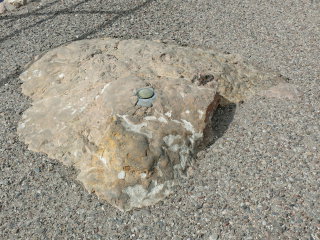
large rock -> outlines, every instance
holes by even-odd
[[[194,154],[210,137],[210,122],[221,96],[232,102],[240,101],[263,89],[270,87],[281,79],[275,74],[262,73],[241,61],[237,56],[219,53],[213,50],[188,48],[151,41],[135,40],[98,39],[78,41],[52,50],[37,59],[21,76],[23,93],[31,97],[33,104],[24,114],[18,128],[19,137],[34,151],[47,153],[49,157],[57,159],[67,165],[74,165],[79,171],[78,179],[82,182],[87,190],[94,192],[101,198],[106,200],[123,211],[153,204],[170,194],[175,179],[185,174],[187,168],[192,163]]]

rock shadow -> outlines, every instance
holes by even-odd
[[[211,146],[218,138],[222,137],[227,130],[232,121],[233,121],[237,105],[234,103],[230,103],[230,104],[223,106],[219,106],[216,111],[212,118],[212,124],[213,132]]]
[[[206,130],[206,132],[204,132],[204,140],[200,146],[197,152],[204,150],[208,148],[212,145],[220,138],[224,135],[232,121],[233,121],[237,106],[237,105],[238,104],[229,102],[228,104],[223,104],[218,106],[211,119],[210,125]],[[225,100],[224,97],[223,100]]]

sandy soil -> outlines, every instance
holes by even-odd
[[[44,0],[33,2],[17,11],[0,15],[0,239],[7,239],[311,239],[320,239],[320,59],[320,0],[261,1],[253,0],[143,0],[63,0]],[[189,179],[183,179],[173,195],[155,206],[126,213],[119,212],[105,202],[99,201],[95,195],[87,193],[75,179],[76,171],[66,167],[42,154],[30,152],[17,138],[16,127],[22,113],[30,104],[30,100],[21,94],[19,75],[27,63],[35,56],[54,47],[79,39],[102,37],[104,36],[121,38],[166,39],[182,45],[210,47],[242,55],[247,60],[261,69],[276,71],[289,78],[291,83],[297,86],[302,94],[302,98],[293,101],[256,97],[239,105],[219,109],[215,119],[217,139],[209,148],[199,154],[198,165]]]

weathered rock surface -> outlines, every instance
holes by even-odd
[[[12,11],[26,4],[27,4],[28,1],[26,0],[4,0],[4,1],[0,3],[0,14],[5,12],[6,10],[11,11]]]
[[[6,10],[4,3],[5,2],[0,2],[0,14],[4,13]]]
[[[270,88],[266,90],[262,90],[259,94],[259,95],[270,98],[286,99],[293,100],[299,100],[302,94],[301,93],[296,86],[288,83],[280,83],[275,86],[271,87]]]
[[[24,114],[18,128],[19,137],[34,151],[45,153],[67,165],[74,165],[79,171],[78,179],[82,182],[87,190],[95,192],[100,198],[105,199],[121,210],[128,210],[153,204],[170,194],[174,179],[185,174],[187,167],[192,164],[194,154],[210,135],[210,122],[221,96],[232,102],[241,101],[264,89],[269,88],[282,79],[275,74],[263,73],[244,63],[239,57],[229,54],[222,54],[213,50],[188,48],[151,41],[137,40],[98,39],[78,41],[52,50],[38,58],[21,76],[23,93],[31,97],[33,104]],[[139,97],[146,97],[138,99],[138,92],[143,89]]]

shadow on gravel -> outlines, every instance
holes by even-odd
[[[73,39],[77,40],[85,38],[92,34],[97,32],[108,25],[111,24],[120,18],[131,14],[155,1],[156,0],[147,0],[141,4],[131,9],[122,11],[85,11],[87,10],[74,11],[73,9],[84,3],[88,3],[88,0],[84,0],[77,3],[67,7],[67,8],[53,12],[42,13],[38,13],[39,10],[24,14],[12,16],[0,16],[0,20],[11,19],[17,20],[24,17],[35,16],[42,16],[51,15],[26,27],[18,29],[7,35],[1,38],[0,39],[0,43],[22,32],[23,31],[33,27],[37,27],[40,24],[47,21],[52,19],[60,15],[71,14],[96,14],[100,13],[102,15],[109,14],[115,14],[116,16],[95,27],[87,32],[82,34],[80,37]],[[54,3],[49,4],[45,7],[48,7]],[[45,9],[44,5],[41,9]],[[56,3],[57,1],[53,2]]]
[[[17,15],[0,16],[0,20],[4,20],[11,19],[13,22],[13,20],[17,20],[22,18],[32,16],[30,15],[35,15],[39,14],[38,12],[51,6],[61,1],[62,0],[57,0],[52,2],[42,5],[44,6],[39,7],[35,10],[34,11],[23,14]],[[44,15],[48,13],[42,13]]]
[[[114,22],[120,18],[124,17],[132,14],[138,10],[145,7],[155,1],[157,0],[148,0],[146,1],[140,5],[131,9],[122,11],[121,12],[117,11],[111,12],[108,14],[114,13],[112,14],[117,14],[115,17],[95,27],[96,28],[83,34],[77,38],[73,40],[79,40],[84,39],[93,34],[99,31],[108,25],[112,24]]]
[[[230,103],[230,104],[222,106],[218,106],[212,118],[211,124],[212,124],[209,130],[210,131],[207,136],[205,140],[206,145],[200,145],[199,151],[209,148],[212,145],[220,138],[224,135],[232,121],[233,121],[236,110],[237,105],[234,103]]]
[[[79,2],[69,6],[64,9],[53,12],[43,13],[39,13],[39,11],[49,7],[54,4],[59,4],[60,0],[56,0],[41,7],[34,11],[24,14],[16,15],[12,16],[0,16],[0,20],[12,20],[9,22],[13,22],[24,17],[33,16],[43,16],[50,15],[45,18],[35,22],[29,26],[20,28],[3,37],[0,38],[0,43],[4,42],[14,36],[18,35],[22,32],[29,29],[39,27],[39,24],[46,22],[60,15],[67,14],[96,14],[100,13],[101,16],[113,14],[116,15],[110,19],[106,19],[104,22],[89,29],[77,37],[72,38],[71,40],[69,39],[62,44],[73,41],[85,39],[94,34],[98,32],[107,26],[112,24],[119,19],[126,16],[130,15],[139,10],[149,5],[156,0],[146,0],[142,3],[133,8],[127,10],[119,11],[106,11],[104,10],[100,11],[92,10],[94,11],[81,10],[77,11],[73,10],[80,5],[91,1],[93,0],[83,0]],[[21,66],[14,71],[1,79],[0,77],[0,87],[7,83],[14,78],[21,74]]]
[[[227,130],[232,121],[233,121],[236,110],[236,103],[232,103],[225,106],[219,106],[216,111],[212,119],[213,125],[213,139],[211,143],[212,145],[218,138],[222,137]]]

